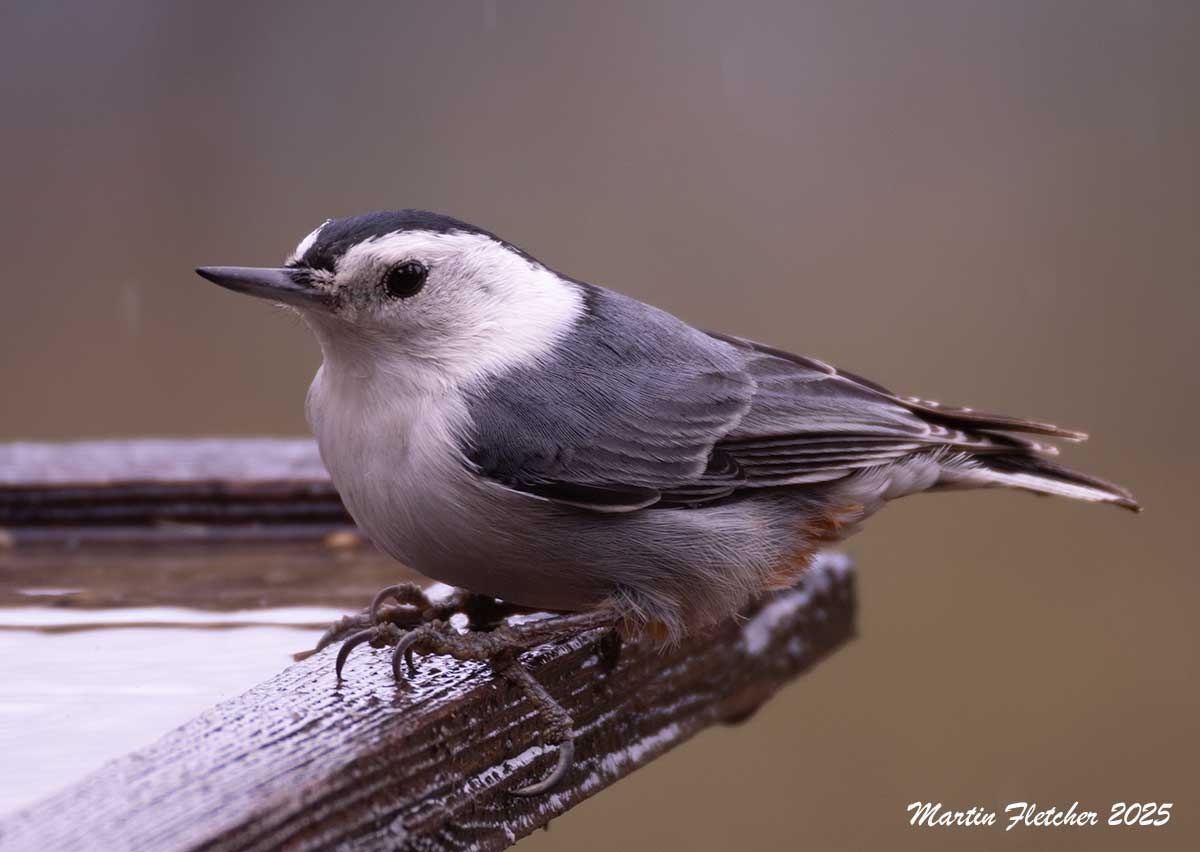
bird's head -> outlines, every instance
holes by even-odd
[[[564,279],[512,245],[479,228],[440,214],[401,209],[327,221],[301,240],[282,268],[202,267],[196,270],[200,276],[229,289],[296,308],[319,337],[326,360],[362,371],[425,369],[452,381],[492,372],[547,352],[583,310],[583,294],[577,285]]]

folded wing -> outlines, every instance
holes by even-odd
[[[480,474],[509,488],[544,499],[602,512],[630,512],[659,506],[706,505],[755,489],[805,486],[835,481],[860,471],[923,455],[953,460],[965,483],[1007,485],[1135,506],[1124,489],[1044,462],[1056,449],[1019,433],[1082,441],[1084,435],[1049,424],[977,412],[899,396],[874,383],[816,361],[737,338],[703,333],[658,310],[600,288],[587,288],[591,309],[575,330],[570,346],[560,346],[550,359],[481,384],[468,393],[471,433],[464,439],[464,453]]]

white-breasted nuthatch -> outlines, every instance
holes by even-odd
[[[796,582],[819,548],[842,537],[890,499],[932,489],[1002,486],[1138,508],[1128,490],[1050,462],[1055,449],[1026,435],[1081,440],[1086,436],[1051,425],[897,396],[883,387],[820,362],[728,335],[705,332],[640,301],[553,272],[521,249],[477,227],[427,211],[399,210],[328,221],[306,236],[282,268],[205,267],[198,274],[222,286],[296,307],[319,340],[324,360],[308,392],[307,414],[331,477],[353,518],[377,546],[428,577],[520,605],[559,611],[603,613],[631,631],[674,638],[734,613],[755,595]]]

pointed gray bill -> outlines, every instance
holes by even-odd
[[[282,268],[226,267],[200,267],[195,270],[201,277],[233,291],[257,297],[300,307],[329,306],[332,302],[331,295],[313,285],[307,272],[303,270]]]

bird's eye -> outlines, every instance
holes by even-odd
[[[405,261],[392,268],[388,273],[384,282],[387,293],[394,298],[405,298],[413,296],[422,289],[429,271],[425,265],[417,261]]]

